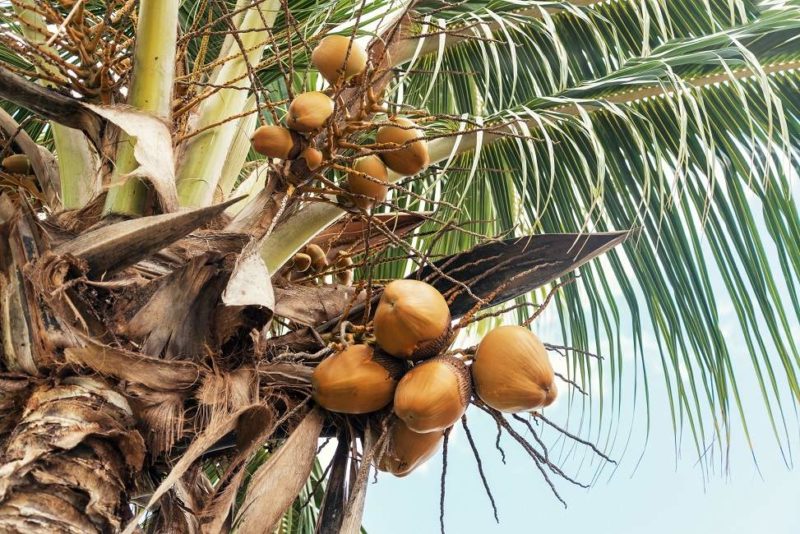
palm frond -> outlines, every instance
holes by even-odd
[[[647,317],[655,331],[677,436],[689,428],[698,457],[713,442],[724,452],[732,418],[738,417],[748,432],[735,371],[741,367],[720,328],[720,289],[712,283],[712,273],[719,273],[744,333],[746,348],[776,437],[788,458],[788,413],[799,398],[800,355],[794,333],[800,314],[797,295],[800,270],[797,259],[798,209],[791,192],[800,162],[800,111],[798,107],[800,9],[785,6],[765,11],[756,21],[708,35],[671,40],[639,57],[631,57],[609,72],[485,117],[487,124],[504,124],[514,136],[501,139],[486,131],[473,150],[433,169],[431,175],[408,183],[416,193],[438,193],[437,199],[458,206],[459,211],[442,208],[439,218],[452,221],[491,220],[486,232],[532,232],[606,231],[640,227],[640,238],[629,240],[623,253],[612,252],[600,263],[582,268],[580,283],[566,288],[558,303],[565,337],[574,347],[589,350],[602,346],[607,359],[594,368],[580,355],[571,356],[569,371],[591,390],[594,373],[611,384],[610,407],[601,399],[593,409],[598,420],[578,418],[611,448],[615,443],[614,419],[630,382],[623,379],[631,371],[621,350],[620,332],[629,320],[638,364],[632,373],[643,381],[645,352],[643,334]],[[426,100],[428,77],[409,73],[400,92],[406,104],[444,115],[471,109],[480,114],[514,85],[506,68],[490,90],[471,77],[445,76]],[[469,235],[420,238],[419,248],[438,255],[471,246]],[[450,68],[467,69],[477,56],[465,50],[476,43],[452,48]],[[431,125],[428,136],[446,135],[456,127],[447,121]],[[778,249],[780,272],[773,272],[766,260],[766,249]],[[433,143],[454,144],[447,136]],[[776,377],[785,377],[788,389]],[[416,209],[413,199],[405,207]]]
[[[648,57],[660,46],[674,41],[697,38],[753,22],[759,14],[758,3],[751,0],[732,2],[725,0],[696,1],[680,0],[667,2],[647,1],[587,2],[591,7],[564,6],[555,11],[552,2],[495,2],[485,6],[459,5],[452,18],[430,19],[420,27],[421,37],[409,41],[408,50],[417,47],[418,60],[399,67],[408,79],[403,88],[407,103],[421,103],[434,107],[441,99],[455,96],[458,100],[452,103],[461,110],[470,109],[473,101],[459,98],[470,94],[466,87],[475,82],[481,95],[482,105],[488,113],[500,111],[539,97],[552,95],[585,82],[614,73],[631,60]],[[425,77],[419,73],[435,73]],[[435,76],[437,71],[448,75]]]

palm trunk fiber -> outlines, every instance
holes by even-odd
[[[133,415],[127,401],[103,382],[85,377],[71,377],[56,385],[39,385],[27,400],[22,418],[5,443],[0,460],[0,532],[25,534],[82,533],[102,533],[119,531],[122,522],[131,517],[126,490],[134,475],[141,467],[144,456],[144,442],[134,427]]]

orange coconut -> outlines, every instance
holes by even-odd
[[[330,265],[325,252],[319,245],[311,243],[304,248],[304,253],[310,257],[311,261],[311,266],[314,271],[323,271]]]
[[[293,269],[299,273],[305,272],[311,267],[312,263],[312,259],[310,255],[303,253],[296,253],[293,258]]]
[[[415,366],[405,374],[398,384],[394,397],[394,412],[413,432],[424,433],[442,431],[456,423],[465,412],[471,396],[471,383],[469,371],[464,363],[460,359],[449,356],[441,356],[426,361]]]
[[[385,151],[380,155],[388,167],[399,174],[409,176],[419,173],[429,165],[430,159],[426,141],[420,138],[424,137],[422,130],[418,129],[412,121],[404,118],[397,118],[391,121],[395,124],[379,127],[376,137],[376,143],[384,146]]]
[[[323,156],[322,152],[317,149],[312,147],[307,147],[302,153],[302,158],[305,159],[307,165],[309,170],[313,171],[320,167],[323,161]]]
[[[402,362],[382,354],[368,345],[353,345],[323,360],[315,369],[312,376],[312,394],[315,401],[324,408],[334,412],[352,414],[364,414],[379,410],[391,402],[399,379],[404,369]]]
[[[352,285],[354,277],[353,266],[353,261],[351,257],[345,255],[338,258],[334,265],[337,270],[335,275],[337,282],[342,285],[348,286]]]
[[[330,84],[335,84],[343,79],[347,80],[362,73],[366,68],[368,57],[366,50],[356,41],[349,37],[338,35],[330,35],[323,38],[312,52],[311,61],[317,69]]]
[[[392,422],[389,432],[387,446],[383,455],[379,460],[377,466],[379,470],[391,473],[402,478],[424,463],[438,451],[444,436],[444,431],[438,431],[427,433],[419,433],[412,431],[401,419],[396,419]]]
[[[377,308],[373,323],[375,339],[382,349],[395,357],[407,359],[423,359],[432,357],[438,354],[444,349],[450,334],[450,312],[444,297],[432,286],[421,280],[394,280],[385,287]]]
[[[23,154],[14,154],[4,158],[0,164],[5,171],[11,174],[30,174],[32,171],[30,160],[28,156]]]
[[[476,393],[486,404],[498,410],[511,413],[531,410],[551,404],[557,393],[554,383],[554,373],[545,347],[536,335],[527,328],[520,326],[501,326],[488,333],[479,344],[471,370]]]
[[[287,125],[290,129],[301,132],[311,132],[322,128],[333,112],[334,107],[334,103],[332,99],[322,92],[313,91],[296,95],[289,107],[287,118]]]
[[[294,155],[296,143],[293,135],[291,131],[278,125],[265,125],[256,129],[251,137],[251,142],[254,150],[263,155],[274,158],[287,159]]]
[[[388,186],[369,179],[365,175],[384,183],[388,181],[388,170],[382,160],[377,155],[369,155],[355,159],[352,168],[354,172],[348,172],[347,185],[348,191],[354,194],[353,201],[359,207],[366,210],[370,210],[376,202],[382,202],[386,198],[388,191]]]

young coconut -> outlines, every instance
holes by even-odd
[[[413,431],[400,419],[394,419],[389,430],[387,447],[383,455],[377,463],[377,468],[382,471],[390,473],[398,477],[404,477],[424,463],[438,451],[444,436],[444,431],[439,431],[421,434]]]
[[[324,252],[322,248],[315,244],[311,243],[306,246],[304,250],[307,255],[311,258],[311,266],[313,270],[319,272],[325,270],[329,265],[326,253]]]
[[[259,153],[268,157],[284,159],[291,159],[297,155],[298,147],[296,134],[287,129],[277,125],[265,125],[256,129],[251,138],[251,142],[254,150]]]
[[[366,68],[368,57],[366,50],[356,41],[348,37],[339,35],[330,35],[323,38],[312,52],[311,61],[324,78],[333,86],[342,80],[348,80],[362,73]]]
[[[420,280],[394,280],[386,286],[379,302],[373,321],[374,335],[379,346],[385,351],[395,357],[416,360],[430,358],[440,353],[448,342],[451,332],[451,319],[449,309],[444,297],[432,286]]]
[[[317,366],[312,375],[312,396],[319,405],[330,411],[351,414],[364,414],[379,410],[391,402],[397,384],[405,369],[405,364],[366,345],[360,344],[351,346],[325,359]]]
[[[382,184],[365,177],[362,174],[366,175],[382,182],[388,182],[388,170],[382,160],[377,155],[369,155],[355,159],[353,166],[353,172],[348,172],[347,187],[349,192],[359,196],[354,196],[352,200],[359,207],[369,212],[376,202],[382,202],[386,198],[388,191],[388,186]]]
[[[302,253],[296,253],[293,258],[293,268],[296,272],[301,273],[307,271],[310,267],[312,263],[312,258],[308,254]]]
[[[353,261],[351,257],[347,256],[341,256],[336,260],[335,266],[338,271],[335,276],[338,283],[347,286],[352,285],[354,277],[353,268],[352,270]]]
[[[416,365],[400,380],[394,395],[394,412],[413,432],[424,433],[442,431],[456,423],[465,412],[469,402],[472,389],[469,370],[462,360],[451,356],[440,356]]]
[[[538,337],[527,328],[515,325],[498,327],[487,334],[479,344],[471,370],[476,393],[487,405],[500,411],[510,413],[533,410],[551,404],[558,394],[554,382],[554,372],[549,360],[546,349]]]
[[[333,112],[334,108],[334,103],[332,99],[322,92],[313,91],[297,95],[292,101],[288,109],[287,124],[290,129],[301,132],[311,132],[322,128]]]
[[[424,137],[422,130],[418,129],[412,121],[404,118],[397,118],[392,121],[395,125],[391,126],[383,126],[379,128],[376,137],[376,143],[386,145],[387,150],[380,155],[388,167],[399,174],[409,176],[419,173],[429,165],[430,159],[427,144],[425,140],[410,141]],[[400,146],[404,147],[399,149],[391,149]]]
[[[307,147],[302,153],[301,157],[305,160],[309,170],[313,171],[319,168],[323,161],[323,156],[322,152],[317,149],[312,147]]]
[[[11,174],[28,174],[32,173],[32,169],[29,157],[23,154],[13,154],[3,159],[0,164],[5,171]]]

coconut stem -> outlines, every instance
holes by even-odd
[[[171,112],[178,22],[179,1],[175,0],[164,1],[142,0],[139,9],[132,80],[128,95],[128,104],[134,107],[168,120]],[[109,190],[104,209],[104,215],[113,213],[136,216],[144,214],[148,196],[147,185],[135,178],[129,178],[123,184],[113,187]],[[134,141],[127,135],[122,135],[120,141],[116,159],[116,165],[112,181],[133,171],[139,166],[134,155]]]

